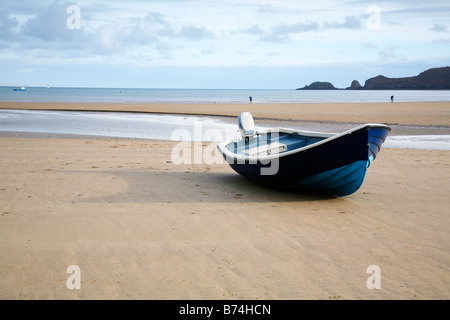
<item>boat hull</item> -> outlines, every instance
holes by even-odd
[[[368,168],[377,155],[390,129],[385,126],[368,125],[328,139],[320,143],[313,144],[308,147],[299,149],[295,152],[291,152],[285,156],[281,153],[270,161],[250,160],[244,160],[231,157],[222,153],[229,164],[235,171],[244,177],[259,184],[277,188],[305,190],[324,193],[334,196],[345,196],[356,192],[362,185]],[[270,174],[262,174],[267,171]]]

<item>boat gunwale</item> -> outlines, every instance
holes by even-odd
[[[316,137],[324,137],[324,139],[303,147],[284,152],[267,155],[243,155],[237,154],[229,150],[226,146],[231,143],[240,142],[235,140],[229,139],[217,145],[219,150],[227,160],[238,161],[246,161],[255,162],[257,161],[266,162],[288,156],[299,152],[303,152],[342,137],[353,133],[362,129],[379,128],[383,128],[390,131],[392,129],[388,126],[383,124],[367,123],[339,133],[333,133],[313,131],[309,131],[290,129],[280,127],[276,128],[267,128],[258,135],[263,135],[274,131],[291,134],[294,133],[301,135]]]

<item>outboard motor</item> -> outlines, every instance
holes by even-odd
[[[253,118],[250,112],[243,112],[239,115],[238,120],[238,122],[239,130],[243,139],[245,139],[245,142],[248,143],[250,138],[256,135],[256,131]]]

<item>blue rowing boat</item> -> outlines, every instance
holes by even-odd
[[[267,129],[259,133],[255,129],[253,119],[250,113],[245,112],[240,115],[238,120],[241,137],[237,141],[228,140],[219,144],[218,149],[231,167],[238,173],[244,177],[259,184],[276,188],[306,190],[340,197],[352,194],[360,188],[365,178],[367,170],[378,154],[390,130],[388,126],[380,124],[367,124],[359,126],[341,133],[312,132],[281,128]]]

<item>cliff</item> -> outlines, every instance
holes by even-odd
[[[372,90],[446,90],[450,89],[450,67],[443,67],[441,68],[434,68],[425,71],[416,76],[399,78],[389,78],[381,75],[368,79],[361,89]],[[352,87],[351,87],[347,89],[357,89]]]
[[[433,68],[425,71],[416,76],[397,78],[390,78],[380,75],[366,80],[364,86],[361,86],[357,80],[353,80],[350,87],[345,88],[348,90],[450,90],[450,67]],[[330,82],[325,82],[317,81],[296,90],[339,90],[339,88],[335,88]]]

